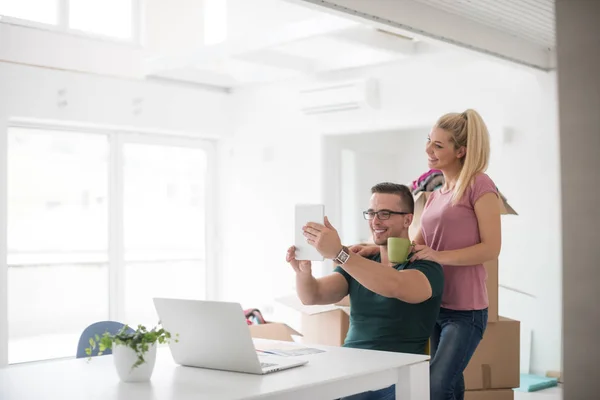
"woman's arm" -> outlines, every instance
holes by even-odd
[[[501,247],[501,230],[500,209],[498,199],[498,194],[489,192],[485,194],[478,199],[474,205],[474,209],[477,219],[480,233],[481,243],[465,248],[456,250],[436,252],[435,261],[443,265],[461,266],[481,264],[488,261],[496,259],[499,255]]]

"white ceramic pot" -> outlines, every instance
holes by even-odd
[[[155,344],[150,345],[148,350],[144,355],[144,363],[134,368],[131,367],[137,362],[137,354],[133,349],[127,346],[115,344],[112,349],[115,366],[120,379],[124,382],[136,382],[149,381],[153,371],[155,363],[157,347]]]

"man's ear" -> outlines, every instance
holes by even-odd
[[[405,220],[405,227],[409,228],[413,221],[414,214],[408,214],[406,219]]]

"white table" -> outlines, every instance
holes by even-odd
[[[159,347],[155,367],[150,383],[126,383],[120,382],[113,364],[112,355],[95,357],[88,363],[86,359],[71,359],[10,366],[0,370],[0,399],[5,400],[76,400],[227,400],[242,399],[329,400],[352,394],[396,384],[396,399],[429,400],[429,360],[428,356],[310,345],[326,352],[302,356],[310,362],[302,366],[262,376],[179,366],[175,364],[167,347]],[[262,348],[274,342],[256,339],[256,348]],[[280,342],[289,347],[290,342]]]

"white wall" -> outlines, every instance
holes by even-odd
[[[48,120],[62,122],[129,128],[133,130],[148,130],[218,137],[229,132],[229,97],[226,93],[204,91],[192,86],[187,87],[145,82],[141,80],[123,79],[20,65],[0,62],[0,132],[4,132],[8,118]]]
[[[503,218],[503,251],[500,257],[500,283],[533,295],[534,299],[505,289],[500,290],[499,311],[505,315],[522,321],[525,327],[531,327],[533,331],[531,361],[532,372],[542,374],[549,370],[561,371],[562,313],[562,264],[560,186],[556,74],[532,74],[522,73],[511,76],[511,84],[501,101],[505,104],[504,120],[509,132],[505,144],[496,146],[495,159],[490,171],[500,189],[520,216],[507,216]]]
[[[370,189],[376,183],[386,181],[400,181],[398,178],[398,167],[397,156],[369,151],[356,151],[356,176],[355,174],[356,185],[355,202],[357,207],[353,210],[349,210],[359,224],[359,234],[358,242],[364,242],[371,239],[370,230],[366,221],[362,217],[361,212],[367,209],[371,195]],[[358,243],[351,239],[344,237],[345,242],[352,243]],[[342,207],[349,199],[342,197]],[[344,225],[338,221],[338,225],[341,229]]]
[[[120,42],[115,40],[94,38],[89,35],[82,35],[68,34],[55,30],[39,29],[0,22],[0,60],[8,61],[27,65],[44,66],[52,68],[131,78],[139,78],[143,76],[143,63],[144,49],[132,43]]]
[[[237,106],[234,135],[223,142],[220,150],[221,160],[221,186],[220,229],[222,237],[221,260],[222,276],[226,284],[220,289],[224,298],[242,301],[249,307],[261,306],[271,301],[273,297],[288,292],[293,279],[285,260],[285,254],[288,247],[293,244],[293,228],[294,204],[299,203],[317,203],[322,201],[321,194],[321,139],[318,128],[311,120],[303,119],[298,110],[293,89],[286,85],[274,85],[255,90],[245,90],[234,95]]]
[[[431,126],[441,114],[471,107],[480,111],[490,128],[494,145],[490,174],[520,215],[503,218],[503,251],[501,257],[501,283],[535,295],[530,309],[524,312],[511,294],[502,293],[500,310],[503,315],[521,318],[531,324],[534,330],[533,372],[560,369],[561,334],[560,329],[560,263],[558,177],[558,154],[554,76],[458,54],[412,59],[396,64],[319,76],[317,81],[334,81],[369,76],[380,80],[382,109],[335,113],[317,117],[304,117],[298,110],[297,90],[310,82],[302,81],[243,89],[234,93],[238,106],[233,137],[224,146],[222,198],[226,201],[222,210],[223,255],[222,274],[228,283],[222,292],[225,298],[242,300],[249,306],[261,306],[277,295],[292,290],[293,277],[284,261],[286,248],[292,243],[293,205],[298,202],[323,202],[338,189],[327,186],[327,182],[339,180],[338,172],[331,168],[329,152],[321,136],[382,131],[408,131]],[[425,156],[421,144],[397,150],[400,157],[422,165]],[[513,134],[511,142],[503,132],[507,129]]]

